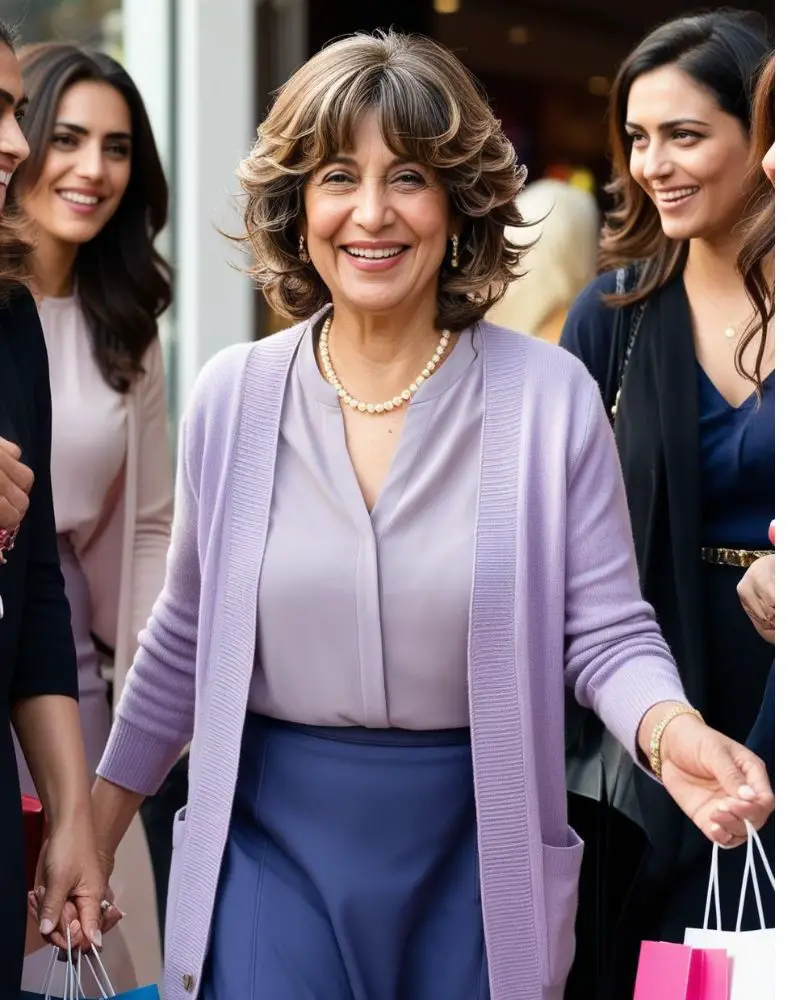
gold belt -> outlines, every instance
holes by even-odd
[[[742,568],[747,568],[760,558],[769,555],[774,554],[774,550],[757,550],[726,548],[704,547],[701,551],[701,557],[703,561],[714,564],[732,566]]]

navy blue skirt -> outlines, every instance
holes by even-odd
[[[205,1000],[490,1000],[479,890],[476,819],[469,730],[430,732],[301,726],[249,714],[244,729],[241,764],[201,992]]]

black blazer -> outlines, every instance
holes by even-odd
[[[0,623],[0,901],[0,997],[18,996],[24,938],[25,894],[20,790],[10,724],[13,707],[21,699],[50,693],[78,698],[77,667],[68,606],[58,555],[50,477],[51,409],[47,353],[36,307],[30,295],[21,289],[0,306],[0,436],[19,445],[23,461],[32,468],[35,478],[28,511],[22,523],[15,546],[0,569],[0,592],[4,605],[4,616]]]

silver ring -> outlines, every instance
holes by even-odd
[[[104,914],[110,909],[113,904],[105,898],[101,903],[100,906],[101,913]]]

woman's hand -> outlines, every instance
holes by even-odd
[[[62,911],[62,917],[58,927],[48,939],[50,943],[66,951],[66,927],[70,928],[70,942],[73,948],[78,948],[85,951],[90,949],[93,942],[84,934],[78,907],[74,901],[68,899]],[[98,859],[102,881],[105,887],[100,904],[100,931],[103,936],[126,916],[114,903],[114,894],[109,884],[114,865],[114,858],[106,855],[98,849]],[[28,897],[29,915],[38,923],[38,915],[45,892],[45,888],[41,885],[34,891],[29,892]]]
[[[759,634],[767,641],[774,644],[775,640],[775,557],[773,553],[758,559],[750,566],[736,588],[743,607]],[[775,545],[775,521],[770,524],[769,535],[771,543]]]
[[[0,437],[0,529],[11,533],[18,528],[29,506],[29,495],[33,484],[34,476],[30,468],[20,461],[21,451],[17,445]]]
[[[661,743],[662,773],[663,784],[674,800],[707,837],[726,847],[737,846],[748,839],[744,820],[749,820],[757,830],[766,822],[774,809],[774,797],[764,764],[755,754],[690,715],[682,715],[673,719],[664,730]]]
[[[54,826],[48,839],[43,846],[37,874],[37,890],[29,896],[42,936],[51,943],[66,948],[65,931],[69,924],[73,944],[88,949],[94,944],[98,947],[102,947],[101,906],[105,884],[95,847],[95,840],[90,815],[87,810],[87,817]]]

